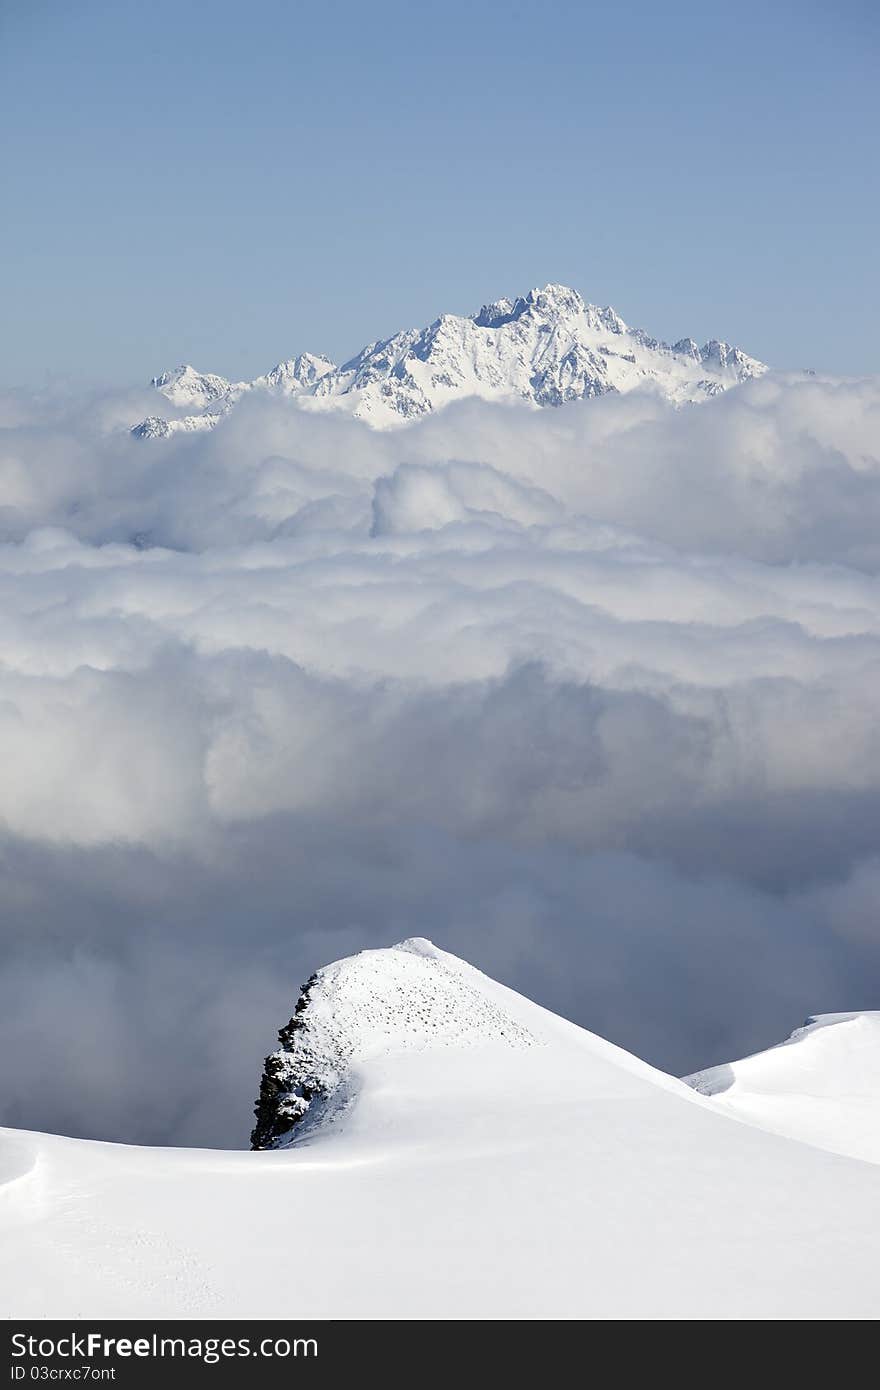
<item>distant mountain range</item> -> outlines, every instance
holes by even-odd
[[[474,316],[443,315],[427,328],[405,330],[384,341],[372,342],[340,367],[324,356],[303,353],[250,382],[234,382],[185,364],[153,378],[152,385],[164,399],[163,414],[152,415],[132,428],[134,436],[151,439],[211,428],[245,395],[262,392],[295,400],[302,408],[345,410],[377,428],[397,427],[462,398],[525,402],[533,407],[558,406],[570,401],[642,388],[657,393],[673,404],[696,403],[767,371],[767,366],[726,342],[711,340],[701,347],[690,337],[669,345],[627,325],[612,308],[590,305],[573,289],[551,284],[514,300],[504,299],[483,306]]]

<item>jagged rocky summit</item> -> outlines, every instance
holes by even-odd
[[[400,426],[464,397],[521,402],[536,408],[640,388],[653,391],[674,404],[697,403],[768,370],[764,364],[725,342],[711,340],[701,347],[689,337],[670,345],[626,324],[612,308],[590,305],[572,288],[550,284],[513,300],[505,298],[486,305],[470,316],[444,314],[427,328],[405,330],[386,340],[371,343],[340,367],[323,356],[303,353],[250,382],[232,382],[186,365],[152,378],[152,385],[176,413],[154,414],[132,428],[134,436],[151,439],[211,428],[245,396],[260,392],[291,399],[304,409],[347,411],[377,428]]]

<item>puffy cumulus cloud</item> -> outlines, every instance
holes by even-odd
[[[700,407],[673,411],[648,395],[602,399],[544,412],[467,402],[392,433],[273,400],[246,399],[214,432],[140,443],[123,426],[146,410],[136,397],[0,399],[0,945],[0,1121],[124,1140],[244,1143],[260,1060],[309,970],[340,953],[426,934],[544,1002],[671,1070],[687,1071],[778,1039],[808,1011],[871,1006],[880,991],[880,933],[876,921],[880,772],[879,383],[766,377]]]
[[[496,469],[480,464],[453,462],[444,466],[400,465],[390,477],[378,478],[374,489],[372,535],[377,536],[441,529],[454,522],[484,521],[488,525],[539,525],[561,520],[565,510],[555,498],[537,487],[518,482]]]
[[[735,553],[764,562],[846,563],[873,572],[880,566],[874,523],[879,488],[880,387],[878,381],[766,376],[714,400],[709,411],[694,406],[675,411],[650,393],[609,396],[548,412],[466,400],[401,430],[371,431],[354,419],[255,396],[243,399],[218,430],[178,435],[147,448],[121,425],[151,409],[145,395],[25,401],[18,395],[0,401],[0,538],[19,540],[37,526],[61,526],[89,542],[133,539],[190,550],[338,530],[369,529],[375,507],[380,519],[387,503],[404,526],[409,504],[428,509],[417,530],[467,518],[475,511],[527,523],[548,521],[548,507],[652,537],[678,549]],[[380,487],[403,465],[443,470],[432,476],[410,472]]]

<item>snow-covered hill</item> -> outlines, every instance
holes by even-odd
[[[134,1148],[0,1129],[0,1301],[7,1317],[302,1317],[873,1318],[880,1243],[880,1167],[829,1153],[719,1113],[718,1102],[548,1012],[422,940],[340,961],[312,977],[293,1033],[290,1081],[322,1090],[318,1112],[269,1153]],[[865,1049],[847,1049],[840,1076],[849,1082],[877,1060],[865,1033]]]
[[[146,438],[166,437],[174,432],[212,427],[245,393],[267,391],[295,398],[306,409],[344,409],[377,427],[397,426],[464,397],[523,402],[538,407],[639,388],[655,391],[675,404],[700,401],[767,370],[764,365],[731,345],[713,339],[701,348],[689,337],[671,346],[627,326],[614,310],[587,304],[574,289],[550,284],[515,300],[504,299],[484,306],[472,317],[444,314],[427,328],[403,331],[384,341],[371,343],[347,363],[337,367],[326,358],[304,353],[249,383],[231,383],[186,365],[153,378],[153,386],[182,414],[150,417],[133,428],[133,434]]]
[[[811,1018],[782,1044],[739,1061],[706,1069],[684,1079],[696,1090],[711,1099],[719,1111],[835,1152],[880,1164],[880,1011],[819,1015]]]
[[[531,1046],[537,1042],[533,1033],[490,997],[485,978],[422,939],[412,939],[391,950],[365,952],[319,970],[304,986],[292,1019],[279,1033],[281,1047],[266,1059],[252,1140],[255,1149],[282,1146],[312,1127],[317,1118],[323,1126],[356,1102],[350,1072],[362,1062],[390,1053],[441,1047],[468,1048],[502,1040],[507,1047]]]

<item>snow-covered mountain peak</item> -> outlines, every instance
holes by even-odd
[[[500,988],[471,966],[421,938],[412,938],[389,948],[363,951],[318,970],[304,985],[291,1020],[279,1031],[280,1048],[266,1058],[252,1139],[254,1149],[285,1146],[294,1128],[308,1117],[309,1128],[334,1116],[352,1099],[351,1070],[377,1057],[440,1048],[465,1048],[492,1043],[519,1048],[535,1045],[536,1036],[497,999]]]
[[[136,438],[150,440],[167,438],[176,433],[190,433],[208,430],[214,427],[225,410],[219,410],[169,419],[159,416],[149,416],[131,429],[131,434]]]
[[[185,365],[154,379],[153,384],[182,414],[177,418],[152,417],[133,429],[142,438],[158,438],[194,428],[192,411],[200,410],[209,428],[246,393],[260,391],[283,395],[305,409],[347,411],[377,428],[398,427],[467,397],[542,407],[639,389],[651,391],[676,405],[703,401],[766,370],[763,364],[727,343],[713,338],[702,349],[689,337],[671,346],[627,325],[614,308],[588,304],[574,288],[551,283],[515,298],[504,297],[483,305],[477,313],[467,316],[444,313],[423,329],[412,328],[372,342],[337,368],[326,357],[305,353],[281,363],[251,383],[233,383]]]
[[[264,387],[270,389],[279,389],[283,392],[290,393],[312,386],[321,378],[336,369],[335,364],[323,354],[314,354],[306,352],[278,364],[270,371],[252,383],[252,387]]]
[[[476,326],[488,329],[497,329],[526,317],[535,322],[558,324],[581,318],[592,328],[616,333],[627,332],[627,325],[609,305],[603,308],[587,303],[575,289],[559,284],[548,284],[541,288],[534,288],[526,295],[515,299],[503,298],[483,306],[471,319]]]
[[[587,311],[588,307],[583,298],[577,291],[567,286],[550,283],[541,288],[535,287],[523,298],[516,301],[520,308],[519,313],[556,320],[575,317]]]
[[[484,304],[477,313],[472,316],[474,323],[481,328],[495,329],[519,317],[526,307],[526,300],[522,298],[514,300],[507,298],[502,298],[487,304]]]
[[[687,337],[681,339],[673,345],[673,351],[678,354],[696,361],[701,361],[701,353],[698,345],[693,338]]]
[[[738,380],[761,374],[763,365],[751,358],[740,349],[725,342],[712,339],[700,351],[700,357],[703,363],[710,366],[723,373],[727,373]]]
[[[739,1065],[783,1063],[792,1089],[760,1080],[770,1107],[763,1116],[723,1105],[732,1088],[703,1096],[604,1040],[557,1017],[420,938],[339,961],[312,976],[264,1076],[256,1135],[273,1154],[133,1147],[0,1128],[0,1295],[7,1317],[121,1318],[286,1318],[415,1319],[495,1318],[816,1320],[876,1318],[876,1274],[880,1252],[880,1185],[876,1166],[818,1151],[820,1145],[867,1157],[871,1126],[876,1136],[877,1014],[823,1016],[808,1023],[789,1043]],[[861,1108],[838,1106],[840,1088],[862,1096]]]
[[[227,397],[231,388],[231,383],[219,375],[199,372],[190,364],[183,364],[152,378],[151,384],[175,406],[186,407],[203,407]]]

